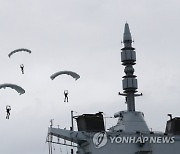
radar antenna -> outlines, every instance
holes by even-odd
[[[121,55],[121,59],[122,65],[126,66],[125,67],[124,72],[125,72],[125,76],[123,76],[123,82],[122,80],[123,86],[123,93],[118,92],[120,93],[118,94],[126,97],[127,109],[129,111],[135,111],[135,97],[138,96],[142,96],[142,92],[141,94],[135,94],[137,91],[138,86],[137,82],[136,75],[134,75],[134,70],[133,65],[135,65],[136,59],[136,55],[135,48],[132,47],[132,42],[133,42],[130,31],[128,23],[125,24],[123,39],[124,48],[120,49],[122,50]]]

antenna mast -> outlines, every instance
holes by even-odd
[[[132,39],[128,23],[125,24],[123,39],[124,48],[120,49],[122,50],[121,55],[121,59],[122,65],[126,66],[125,67],[124,72],[125,72],[125,76],[123,76],[123,82],[122,80],[123,88],[123,93],[118,93],[126,97],[127,109],[129,111],[135,111],[135,96],[140,96],[143,94],[135,94],[137,91],[138,86],[137,82],[136,75],[134,75],[134,70],[133,65],[135,65],[136,59],[136,55],[135,48],[132,47]]]

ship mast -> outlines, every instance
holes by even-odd
[[[123,82],[122,80],[123,88],[123,93],[118,93],[126,97],[127,109],[129,111],[135,111],[135,96],[140,96],[143,94],[135,94],[137,91],[138,86],[137,82],[136,75],[134,75],[134,70],[133,65],[135,65],[136,59],[136,55],[135,48],[132,47],[132,39],[128,23],[125,24],[123,39],[123,41],[124,47],[120,50],[122,50],[121,55],[121,61],[123,66],[125,66],[124,73],[125,71],[125,76],[123,76]]]

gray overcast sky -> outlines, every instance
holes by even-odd
[[[15,153],[20,154],[43,154],[48,153],[48,147],[45,141],[50,119],[54,119],[54,127],[58,125],[62,128],[69,128],[70,124],[70,110],[77,111],[77,114],[92,113],[102,111],[108,116],[113,116],[114,113],[120,110],[126,110],[126,106],[124,102],[124,98],[117,95],[122,89],[121,81],[124,74],[120,59],[120,50],[123,46],[121,44],[125,22],[128,21],[132,35],[135,41],[133,46],[136,48],[137,62],[135,69],[139,85],[139,92],[145,95],[136,99],[136,110],[143,111],[148,125],[152,129],[158,131],[164,131],[166,122],[168,120],[167,113],[171,113],[175,116],[180,116],[179,107],[180,109],[180,80],[179,60],[180,54],[179,48],[180,24],[180,4],[179,0],[145,0],[97,0],[33,0],[0,0],[0,71],[1,69],[0,83],[14,83],[20,85],[26,90],[25,94],[20,96],[13,90],[8,88],[0,90],[0,121],[1,125],[0,134],[0,142],[1,144],[0,153],[9,154]],[[75,82],[70,76],[62,76],[53,81],[50,78],[50,74],[60,70],[71,70],[77,72],[82,77]],[[17,48],[27,48],[33,51],[31,55],[24,53],[14,55],[10,60],[8,57],[8,53]],[[10,121],[5,119],[5,107],[7,104],[12,106]],[[69,91],[70,103],[63,103],[63,90],[68,89]],[[21,74],[19,66],[23,62],[25,66],[25,75]],[[115,120],[107,119],[107,128],[115,124]]]

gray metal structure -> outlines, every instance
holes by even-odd
[[[129,27],[127,23],[125,25],[123,41],[124,46],[121,50],[121,61],[123,66],[125,66],[125,70],[124,68],[125,75],[122,82],[123,86],[123,93],[118,94],[124,96],[127,104],[127,111],[120,111],[114,114],[114,117],[119,119],[116,125],[108,129],[108,131],[103,128],[103,120],[101,112],[93,115],[86,114],[76,117],[78,124],[78,131],[76,131],[72,128],[71,130],[67,130],[56,128],[49,127],[48,131],[49,139],[53,136],[69,141],[73,144],[70,145],[77,145],[77,153],[80,154],[144,154],[180,154],[180,118],[171,118],[167,123],[166,130],[163,132],[154,132],[149,129],[144,119],[144,114],[141,112],[135,110],[135,96],[142,96],[142,94],[137,94],[137,90],[138,86],[136,77],[134,74],[134,70],[133,65],[135,65],[136,59],[136,55],[135,48],[132,47],[132,39]]]

